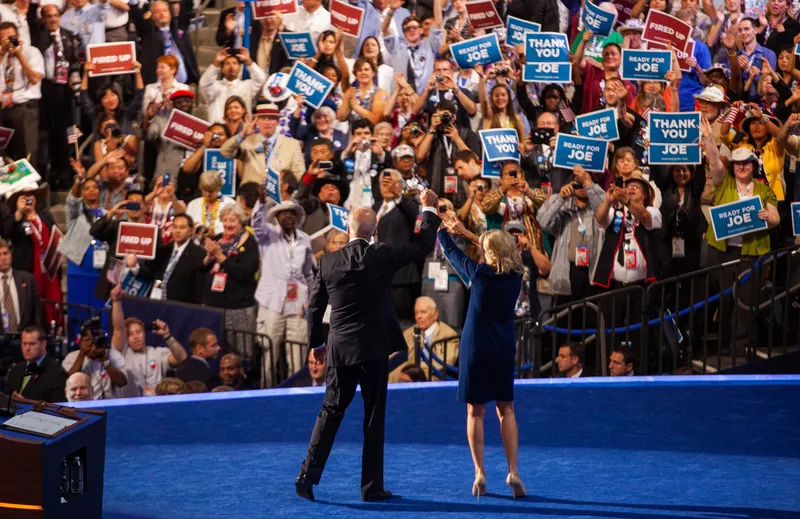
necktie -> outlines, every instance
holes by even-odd
[[[2,286],[4,295],[3,300],[3,306],[5,311],[8,315],[8,325],[7,332],[16,332],[18,328],[18,317],[16,313],[10,288],[8,282],[8,274],[3,274],[2,279]]]
[[[272,144],[270,140],[264,140],[265,163],[267,170],[269,169],[270,158],[272,149]]]
[[[184,83],[187,81],[188,77],[183,57],[176,45],[174,45],[170,30],[168,29],[161,29],[164,37],[164,55],[173,55],[178,60],[179,66],[174,78],[179,82]]]
[[[178,249],[177,244],[169,261],[162,280],[162,288],[161,299],[166,301],[167,297],[167,286],[170,278],[178,259]]]
[[[39,365],[35,362],[30,362],[26,367],[22,384],[20,388],[20,393],[22,393],[30,381],[33,376],[39,373]]]
[[[417,90],[416,81],[413,65],[415,60],[415,52],[419,49],[418,45],[413,47],[409,47],[410,54],[407,65],[407,69],[406,74],[408,83],[415,92]]]

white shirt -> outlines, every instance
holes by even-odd
[[[13,303],[15,314],[17,317],[18,323],[20,318],[19,299],[17,290],[13,275],[13,270],[10,268],[6,274],[0,273],[0,308],[2,309],[1,314],[11,313],[4,307],[3,302],[5,297],[5,293],[3,287],[2,278],[3,274],[8,276],[7,280]]]
[[[114,29],[125,26],[129,20],[129,14],[128,12],[115,7],[109,3],[109,8],[106,13],[104,27],[108,30]]]
[[[401,27],[399,27],[392,13],[390,13],[390,7],[386,7],[383,11],[379,11],[381,27],[387,15],[391,16],[393,21],[389,23],[389,34],[385,35],[381,34],[382,37],[378,38],[380,49],[385,63],[391,63],[393,58],[391,52],[389,52],[385,45],[384,38],[392,36],[400,37],[404,38],[405,37]]]
[[[168,347],[158,347],[146,346],[146,350],[141,352],[135,352],[126,344],[122,352],[129,377],[128,384],[134,383],[140,395],[145,387],[154,390],[156,386],[166,374],[170,366],[168,360],[171,353]],[[151,393],[143,393],[148,397]]]
[[[616,253],[614,259],[613,277],[616,281],[624,283],[630,283],[640,281],[645,279],[647,270],[647,264],[636,239],[629,240],[629,250],[635,251],[636,257],[636,267],[625,267],[623,255],[623,263],[620,263]],[[651,224],[649,227],[642,223],[647,230],[654,230],[662,228],[662,217],[660,211],[654,207],[649,206],[645,208],[651,215]],[[627,223],[627,215],[628,211],[626,208],[624,211],[621,233],[625,233],[625,227]],[[609,207],[609,217],[612,222],[615,217],[615,207]],[[638,222],[634,216],[633,223],[635,226]]]
[[[191,216],[195,224],[195,225],[204,224],[205,215],[201,214],[202,210],[203,198],[199,197],[190,202],[187,206],[186,213]],[[219,217],[219,213],[224,206],[236,202],[228,196],[219,196],[220,203],[219,208],[211,230],[213,235],[220,234],[225,230]]]
[[[377,87],[388,94],[392,94],[396,88],[396,83],[394,79],[394,69],[390,66],[384,63],[378,67],[377,74]],[[350,76],[351,85],[357,80],[352,70],[356,60],[352,58],[345,58]]]
[[[286,16],[283,21],[287,31],[294,32],[310,32],[315,46],[317,45],[319,35],[326,30],[333,30],[330,13],[320,5],[313,13],[309,13],[303,6],[299,6],[297,14]]]
[[[438,322],[434,322],[431,326],[424,331],[424,340],[425,344],[430,345],[432,344],[434,335],[438,327]]]
[[[111,380],[106,370],[101,361],[91,359],[85,356],[80,371],[89,376],[92,392],[92,399],[94,400],[114,398],[118,396],[120,388],[113,387]],[[113,348],[109,348],[109,359],[114,367],[125,373],[125,358],[118,351]],[[80,352],[76,350],[69,353],[62,362],[63,369],[68,372],[73,366]]]
[[[573,375],[568,377],[569,378],[578,378],[581,376],[583,369],[581,368],[577,373]]]
[[[32,84],[24,74],[19,59],[10,55],[6,55],[0,63],[0,92],[6,91],[6,79],[9,68],[13,68],[14,79],[12,101],[16,105],[28,102],[28,101],[41,99],[41,79],[36,85]],[[30,67],[36,72],[44,76],[45,72],[44,61],[42,54],[38,49],[23,44],[22,52]],[[11,65],[8,64],[11,59]]]
[[[144,90],[142,107],[145,111],[151,102],[160,103],[164,101],[164,91],[160,82],[157,82],[146,85]],[[167,101],[169,96],[176,91],[181,90],[191,90],[187,85],[174,80],[173,79],[172,87],[166,90]]]
[[[0,21],[8,21],[13,22],[16,26],[19,40],[23,42],[25,46],[30,46],[31,44],[30,30],[27,21],[27,12],[20,11],[14,4],[0,4]]]
[[[231,81],[220,77],[220,68],[212,64],[208,66],[199,81],[199,89],[208,103],[207,120],[212,123],[224,121],[224,107],[228,98],[232,96],[239,96],[244,100],[247,112],[251,111],[252,102],[259,94],[267,79],[265,72],[254,62],[248,68],[251,79],[246,80],[238,79]]]

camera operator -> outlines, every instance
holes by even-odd
[[[326,150],[330,148],[325,144],[317,144],[312,149],[312,158],[316,157],[309,170],[303,177],[299,185],[295,199],[305,212],[306,216],[303,226],[303,231],[309,235],[314,234],[330,225],[330,217],[327,204],[337,205],[341,206],[348,197],[350,188],[347,179],[335,172],[343,172],[341,167],[328,170],[321,167],[326,161],[323,157],[330,156]],[[327,239],[323,234],[311,240],[312,250],[315,254],[324,249]]]
[[[68,378],[79,372],[87,375],[90,379],[92,400],[107,399],[119,397],[119,389],[127,384],[125,358],[116,350],[109,347],[107,333],[100,326],[99,319],[85,322],[80,331],[80,348],[67,354],[62,362],[62,366],[67,373]]]
[[[373,125],[365,119],[361,119],[351,124],[351,137],[347,147],[342,152],[347,177],[350,179],[349,197],[345,198],[344,206],[349,210],[363,206],[371,206],[374,201],[377,186],[376,181],[377,174],[386,167],[389,156],[384,150],[378,138],[373,135]]]
[[[0,27],[0,126],[16,130],[5,153],[14,159],[28,158],[33,168],[37,167],[39,131],[39,116],[41,93],[41,81],[45,74],[44,60],[39,50],[19,38],[17,28],[13,22],[1,22]]]
[[[124,293],[118,285],[111,291],[112,307],[112,320],[114,330],[111,341],[113,348],[124,357],[126,372],[132,378],[128,382],[135,385],[137,393],[141,396],[153,396],[156,385],[166,376],[168,369],[180,366],[188,357],[186,350],[172,335],[168,325],[163,321],[157,320],[152,323],[152,331],[163,339],[167,347],[153,347],[146,344],[145,324],[138,318],[125,318],[122,301]]]
[[[560,192],[561,188],[569,182],[573,173],[570,169],[554,167],[556,137],[560,130],[558,120],[553,113],[546,111],[540,114],[536,121],[536,127],[531,129],[528,139],[523,145],[524,153],[521,154],[521,167],[526,174],[526,178],[529,184],[534,187],[539,187],[548,195]]]
[[[458,195],[458,184],[454,166],[455,154],[460,150],[471,150],[479,154],[482,149],[478,135],[467,126],[460,126],[456,120],[456,105],[451,101],[444,100],[439,102],[436,111],[432,116],[430,130],[417,149],[417,159],[420,164],[427,162],[428,179],[429,187],[439,195],[444,195],[451,199]]]
[[[233,48],[227,47],[219,51],[213,62],[202,75],[199,82],[199,89],[208,104],[207,120],[214,122],[223,120],[225,115],[224,111],[225,103],[230,96],[240,96],[244,101],[248,113],[251,109],[253,99],[257,97],[267,80],[265,72],[254,62],[247,48]],[[246,66],[251,79],[240,79],[242,65]]]
[[[426,87],[414,103],[412,113],[419,115],[421,111],[430,118],[436,110],[437,104],[442,100],[452,101],[456,106],[457,112],[456,120],[459,126],[468,127],[472,116],[476,114],[477,108],[475,101],[471,98],[467,90],[457,85],[453,72],[451,62],[447,59],[438,58],[434,63],[434,72],[428,81]]]
[[[38,39],[37,47],[43,56],[45,73],[42,83],[43,98],[41,104],[42,111],[48,115],[40,120],[41,126],[48,134],[48,154],[50,158],[50,167],[49,182],[53,187],[66,188],[71,185],[71,170],[68,163],[69,151],[66,133],[67,128],[74,124],[73,95],[71,84],[79,81],[80,67],[76,52],[79,41],[74,33],[59,27],[61,13],[58,5],[48,4],[41,7],[42,26]]]

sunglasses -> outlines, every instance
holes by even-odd
[[[413,30],[417,30],[421,28],[419,25],[411,25],[403,27],[403,31],[405,32],[409,32]]]

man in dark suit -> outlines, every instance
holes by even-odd
[[[152,267],[153,273],[152,277],[161,281],[161,299],[181,302],[198,304],[202,294],[205,271],[201,271],[206,252],[191,239],[194,227],[194,223],[191,217],[185,214],[175,216],[171,229],[173,242],[158,248]],[[144,272],[140,272],[140,276],[149,277]]]
[[[561,346],[558,351],[558,356],[556,360],[559,372],[556,378],[577,378],[589,376],[584,370],[584,364],[585,350],[584,345],[580,342],[570,342]]]
[[[11,333],[15,333],[30,326],[40,326],[42,321],[40,300],[34,276],[27,272],[20,270],[12,270],[12,255],[11,244],[0,238],[0,313],[3,317],[0,321],[0,330]]]
[[[28,326],[21,333],[21,345],[23,361],[16,364],[10,371],[6,380],[6,392],[32,400],[51,402],[66,402],[65,389],[67,377],[59,361],[47,356],[46,347],[46,333],[36,326]]]
[[[217,357],[220,351],[220,346],[214,332],[208,328],[197,328],[189,336],[190,347],[192,351],[192,355],[176,369],[176,377],[185,382],[196,381],[204,382],[209,390],[209,391],[220,384],[219,377],[211,371],[208,361]]]
[[[268,76],[279,71],[284,67],[291,64],[279,37],[278,32],[287,32],[280,22],[278,17],[273,14],[263,19],[256,19],[251,17],[251,24],[249,30],[249,45],[248,49],[253,60],[266,72]],[[221,47],[242,47],[245,28],[243,12],[246,4],[242,2],[236,2],[236,6],[222,11],[220,15],[216,36],[216,43]],[[263,52],[259,56],[259,50],[262,44],[262,36],[267,36],[267,41],[271,41],[271,47],[269,55]]]
[[[61,13],[58,5],[48,4],[41,8],[42,25],[39,29],[39,34],[37,46],[45,60],[45,76],[42,81],[42,90],[41,111],[48,116],[40,118],[40,128],[48,132],[48,146],[51,169],[49,177],[50,184],[60,188],[71,185],[72,174],[68,160],[69,152],[66,129],[74,124],[73,93],[70,87],[70,74],[81,71],[76,51],[79,41],[73,33],[60,27]]]
[[[361,492],[363,501],[377,501],[391,498],[392,494],[384,488],[383,476],[385,407],[387,392],[389,354],[407,349],[394,309],[390,289],[395,272],[412,262],[420,261],[434,249],[437,229],[441,221],[436,212],[438,197],[431,190],[422,194],[425,206],[419,231],[409,243],[396,248],[383,243],[369,244],[377,226],[376,213],[369,208],[361,207],[350,212],[348,223],[349,244],[340,250],[321,257],[308,308],[309,344],[317,361],[328,360],[327,391],[311,437],[308,453],[295,484],[297,495],[314,501],[313,485],[318,484],[344,414],[360,384],[364,404],[364,439],[362,459]],[[330,331],[327,337],[323,333],[323,315],[330,302]]]
[[[373,206],[378,218],[377,234],[376,240],[394,247],[401,246],[411,242],[415,232],[415,228],[419,210],[416,198],[403,195],[404,181],[399,171],[392,169],[386,169],[380,175],[380,182],[379,186],[380,194]],[[413,307],[414,303],[421,293],[422,268],[424,263],[424,258],[406,265],[395,273],[392,283],[392,295],[397,315],[400,320],[412,321],[414,317]]]
[[[178,82],[189,84],[198,82],[199,72],[195,54],[187,33],[178,28],[177,21],[173,19],[168,4],[162,0],[151,3],[151,15],[149,19],[145,19],[139,7],[135,4],[130,5],[130,15],[141,41],[139,60],[142,64],[142,76],[145,84],[155,83],[157,79],[156,74],[156,59],[160,56],[168,54],[174,55],[179,60],[179,68],[175,78]]]

